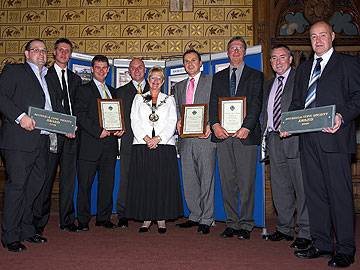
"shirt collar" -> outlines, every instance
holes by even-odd
[[[39,75],[39,69],[37,65],[29,61],[26,61],[29,65],[33,71],[36,75]],[[43,66],[41,70],[41,74],[43,78],[47,73],[48,68],[44,66]]]

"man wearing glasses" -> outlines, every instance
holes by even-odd
[[[46,174],[49,144],[48,132],[35,129],[35,121],[27,115],[29,106],[45,109],[52,110],[51,100],[45,77],[47,70],[45,66],[47,59],[47,50],[44,42],[38,38],[28,42],[25,46],[25,64],[12,64],[5,66],[0,78],[0,110],[2,114],[3,125],[0,131],[0,149],[5,160],[8,179],[5,184],[5,194],[2,225],[2,245],[12,252],[20,252],[27,249],[22,242],[26,241],[32,243],[46,243],[47,239],[37,234],[32,222],[33,217],[32,206],[44,183]]]
[[[261,135],[259,117],[261,111],[263,74],[245,65],[244,60],[246,49],[246,44],[244,39],[239,36],[235,36],[228,42],[227,51],[231,66],[217,73],[213,77],[209,108],[209,113],[210,123],[213,131],[212,136],[212,141],[217,142],[217,151],[224,206],[227,218],[226,223],[227,227],[221,235],[222,237],[227,238],[237,235],[239,239],[250,239],[250,234],[254,226],[253,212],[254,208],[255,183],[257,150],[257,146],[260,142]],[[246,115],[240,128],[232,135],[222,127],[219,118],[218,103],[219,97],[240,97],[242,96],[246,97]],[[240,212],[239,209],[239,193],[240,195]]]

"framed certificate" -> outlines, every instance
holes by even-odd
[[[202,136],[206,133],[207,113],[207,104],[190,104],[186,105],[182,105],[182,109],[181,128],[180,137],[184,138],[187,137],[197,137]]]
[[[218,102],[219,120],[222,127],[231,135],[241,128],[243,120],[246,115],[246,97],[220,97]]]
[[[124,115],[123,104],[121,99],[98,99],[99,124],[103,128],[109,131],[113,132],[121,130],[125,130],[124,121]]]

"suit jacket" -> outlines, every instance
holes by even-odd
[[[130,154],[131,152],[131,147],[133,143],[133,139],[134,137],[133,132],[131,126],[130,116],[131,108],[134,98],[137,93],[137,90],[134,85],[132,81],[130,81],[130,82],[120,87],[115,90],[115,97],[121,99],[122,99],[123,104],[124,108],[124,115],[125,133],[123,134],[121,138],[120,153],[125,153]],[[144,93],[149,91],[149,85],[147,81],[143,92]]]
[[[40,130],[27,131],[14,121],[23,113],[27,113],[30,106],[41,108],[44,108],[45,104],[45,96],[41,86],[37,78],[29,64],[24,63],[22,64],[10,64],[5,66],[0,77],[0,110],[2,114],[3,125],[0,130],[0,148],[4,149],[25,151],[30,152],[34,150],[38,145],[40,137]]]
[[[49,92],[51,91],[51,100],[53,111],[62,113],[66,113],[64,107],[62,103],[64,94],[61,85],[60,81],[55,70],[54,66],[51,66],[48,70],[46,77],[47,82],[48,86]],[[75,95],[77,90],[80,86],[82,82],[80,77],[69,69],[67,69],[68,83],[68,89],[73,110],[74,110],[75,99]],[[78,140],[77,138],[73,139],[66,138],[65,135],[57,134],[58,142],[58,146],[66,141],[67,141],[67,146],[63,148],[65,152],[70,153],[76,153],[76,145]]]
[[[262,100],[263,74],[260,72],[245,65],[237,88],[236,97],[245,96],[246,98],[246,115],[241,126],[251,130],[248,136],[245,140],[241,140],[243,144],[250,145],[256,145],[260,143],[261,137],[261,132],[259,118],[261,110]],[[230,67],[229,67],[217,73],[213,76],[212,87],[210,98],[209,115],[211,126],[219,122],[218,113],[218,101],[219,97],[230,97],[229,89],[230,79]],[[223,141],[215,137],[214,132],[212,135],[212,141],[217,142]]]
[[[336,112],[341,114],[343,118],[343,123],[340,128],[335,134],[331,134],[322,132],[315,133],[319,138],[320,145],[325,152],[355,153],[356,147],[355,118],[360,114],[360,65],[356,58],[348,55],[340,54],[334,51],[323,71],[317,85],[316,96],[316,107],[336,104]],[[313,60],[312,58],[299,66],[296,73],[294,92],[292,102],[289,110],[295,110],[304,109],[304,107]],[[306,134],[300,136],[300,147],[302,139]]]
[[[75,97],[75,114],[77,117],[77,122],[80,129],[80,134],[79,159],[82,159],[91,161],[95,161],[99,159],[105,146],[112,151],[115,156],[117,152],[117,139],[114,135],[101,139],[100,136],[103,129],[100,127],[99,120],[97,99],[102,98],[95,83],[92,79],[89,83],[80,86]],[[108,85],[107,86],[113,98],[115,96],[114,89]]]
[[[291,103],[292,99],[295,77],[295,70],[291,69],[286,82],[284,86],[283,93],[281,99],[281,112],[287,112]],[[263,136],[267,136],[267,127],[268,115],[267,110],[270,92],[275,79],[274,78],[264,83],[264,87],[263,106],[261,115],[262,131]],[[295,158],[299,156],[299,136],[293,135],[281,141],[284,147],[285,154],[287,158]]]
[[[211,76],[208,76],[201,73],[197,86],[195,93],[194,100],[194,104],[209,104],[211,90],[212,78]],[[186,91],[189,78],[184,80],[179,82],[174,85],[174,95],[176,102],[178,119],[182,118],[181,117],[182,109],[182,105],[186,103]],[[211,140],[210,135],[208,139],[189,138],[179,138],[179,146],[181,150],[182,145],[188,143],[192,143],[203,144],[204,146],[209,145]],[[207,119],[209,119],[209,109],[207,112]]]

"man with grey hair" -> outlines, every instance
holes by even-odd
[[[254,226],[254,220],[253,216],[254,208],[255,184],[257,152],[257,146],[260,142],[261,135],[259,117],[261,111],[263,75],[262,73],[249,67],[244,63],[244,59],[246,52],[246,42],[241,36],[235,36],[228,43],[227,52],[230,63],[229,67],[217,73],[213,76],[212,87],[209,106],[209,113],[210,123],[213,131],[212,136],[212,141],[217,142],[217,151],[223,198],[225,210],[227,218],[226,223],[227,227],[221,236],[225,238],[237,235],[239,239],[250,239],[250,234]],[[234,134],[231,134],[221,126],[218,108],[218,102],[220,97],[246,97],[246,113],[241,126]],[[240,195],[240,212],[238,208],[239,202],[239,193]]]

